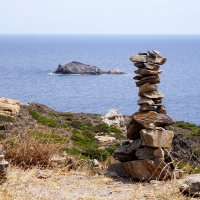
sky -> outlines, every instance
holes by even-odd
[[[0,34],[200,34],[200,0],[0,0]]]

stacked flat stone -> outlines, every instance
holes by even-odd
[[[139,87],[139,99],[137,103],[140,106],[139,111],[133,114],[127,130],[127,136],[129,140],[122,142],[121,147],[113,155],[117,160],[121,161],[126,175],[131,178],[143,180],[150,180],[155,179],[162,180],[172,178],[174,168],[169,151],[171,147],[174,134],[171,127],[173,121],[166,113],[166,109],[162,102],[164,95],[158,91],[158,88],[156,84],[160,83],[159,73],[161,73],[160,66],[166,62],[166,58],[162,56],[158,51],[151,50],[146,53],[140,53],[130,58],[137,70],[135,71],[136,75],[133,79],[136,79],[136,86]]]

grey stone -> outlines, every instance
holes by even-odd
[[[195,174],[191,175],[184,179],[179,181],[179,188],[181,192],[190,196],[196,197],[200,197],[200,174]]]
[[[127,145],[127,141],[126,144],[122,146],[117,150],[113,153],[113,157],[117,160],[122,161],[120,162],[124,162],[136,159],[135,154],[135,150],[141,146],[141,140],[139,139],[135,139],[137,140],[131,140]]]

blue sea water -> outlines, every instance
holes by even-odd
[[[183,120],[195,123],[200,125],[200,36],[190,35],[185,36],[153,35],[66,35],[0,35],[0,96],[18,99],[25,103],[32,102],[38,102],[49,106],[59,111],[103,113],[114,107],[124,114],[131,114],[138,110],[137,101],[138,97],[137,95],[138,91],[132,78],[134,75],[135,68],[128,58],[133,54],[151,49],[158,50],[169,59],[166,64],[162,66],[161,82],[159,86],[160,91],[165,94],[164,103],[168,109],[168,114],[176,120]],[[52,75],[51,72],[55,70],[59,63],[67,63],[73,61],[79,61],[88,64],[97,66],[103,69],[119,68],[128,73],[124,75]]]

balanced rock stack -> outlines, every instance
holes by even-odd
[[[157,51],[152,50],[145,53],[140,53],[130,58],[137,70],[135,72],[137,75],[132,79],[136,79],[136,86],[139,87],[139,99],[137,103],[140,107],[138,112],[134,113],[128,126],[127,135],[129,140],[122,142],[121,147],[113,153],[114,158],[122,162],[123,168],[127,177],[142,180],[150,180],[154,179],[161,180],[172,178],[174,168],[169,151],[171,147],[174,134],[171,125],[173,124],[173,120],[166,114],[165,106],[162,104],[163,94],[159,92],[156,84],[160,83],[159,73],[161,73],[160,66],[166,62],[166,58],[164,57]]]

